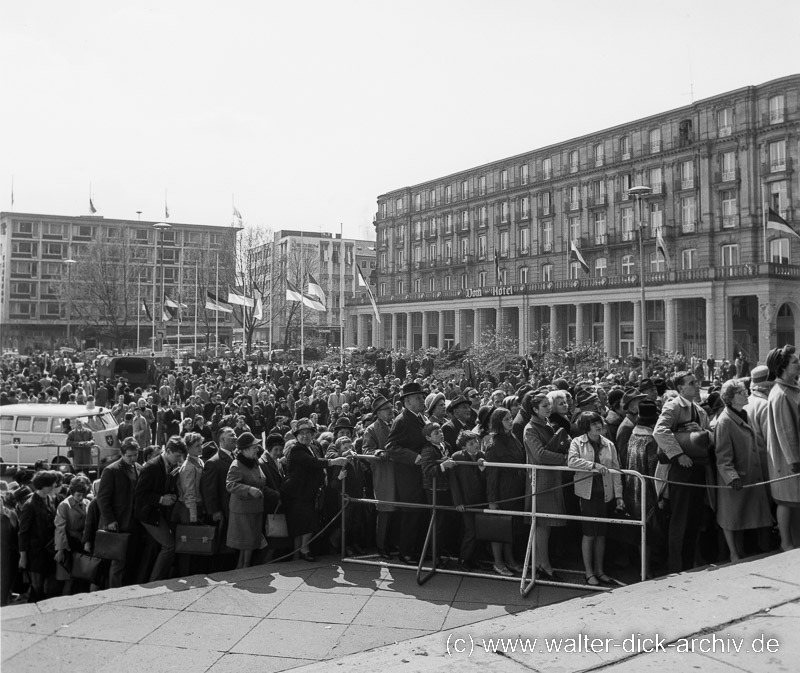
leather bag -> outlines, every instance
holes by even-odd
[[[120,533],[103,530],[99,530],[96,532],[93,552],[94,556],[100,559],[120,561],[125,561],[126,557],[130,534],[126,533]]]
[[[179,554],[214,555],[214,541],[218,530],[216,526],[204,525],[179,524],[176,526],[175,541],[175,552]]]
[[[72,579],[87,581],[96,584],[96,580],[99,576],[102,560],[96,557],[86,554],[75,552],[72,556],[72,561],[70,573]]]
[[[277,513],[277,507],[275,513],[267,514],[265,528],[265,533],[266,537],[277,538],[282,538],[289,537],[287,520],[285,513]]]

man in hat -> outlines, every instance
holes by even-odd
[[[389,460],[389,456],[385,449],[390,432],[393,413],[391,402],[381,395],[377,395],[370,408],[377,419],[365,429],[362,446],[363,454],[371,457],[369,462],[373,477],[373,486],[376,499],[390,502],[396,500],[395,475],[395,465]],[[389,531],[392,520],[392,514],[397,508],[393,505],[379,503],[376,507],[377,511],[376,524],[376,545],[380,556],[387,560],[391,559],[389,539]]]
[[[459,396],[451,401],[448,410],[451,417],[442,427],[443,436],[450,455],[457,451],[457,439],[460,432],[464,430],[472,429],[473,426],[468,425],[471,421],[471,402],[463,396]]]
[[[423,415],[425,398],[425,394],[419,383],[413,382],[403,385],[399,396],[404,409],[394,420],[387,441],[386,450],[390,458],[395,464],[395,482],[398,502],[424,504],[426,500],[422,482],[422,474],[420,466],[422,450],[426,443],[423,431],[425,420]],[[420,532],[421,510],[416,508],[401,508],[399,545],[400,549],[400,560],[413,566],[417,563],[416,552],[418,532]]]
[[[229,517],[230,494],[227,490],[226,485],[227,475],[233,459],[237,436],[233,428],[225,427],[219,431],[217,452],[205,462],[201,480],[201,492],[206,511],[212,523],[219,524],[219,538],[221,545],[220,552],[212,557],[212,570],[231,570],[235,568],[237,561],[237,555],[227,548],[222,541],[227,540],[227,528]]]
[[[754,367],[750,377],[750,393],[747,404],[744,408],[750,420],[756,439],[756,445],[761,464],[762,476],[765,481],[769,479],[767,447],[767,424],[768,398],[773,382],[768,381],[769,370],[765,365]]]
[[[654,402],[658,399],[658,392],[656,384],[653,380],[649,378],[645,378],[640,382],[639,387],[639,392],[647,397],[646,398]]]

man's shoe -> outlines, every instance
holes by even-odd
[[[377,551],[378,555],[381,559],[389,561],[393,558],[391,553],[388,550],[379,548]]]
[[[399,560],[404,564],[417,566],[419,562],[418,558],[408,555],[400,555]]]

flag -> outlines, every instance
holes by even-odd
[[[500,263],[499,253],[497,249],[495,249],[494,254],[494,258],[496,278],[497,283],[499,284],[501,280]]]
[[[666,270],[669,271],[671,266],[670,258],[667,249],[662,233],[660,226],[656,232],[656,247],[657,251],[661,253],[664,257]]]
[[[11,206],[13,210],[14,202],[14,178],[12,174],[11,187]]]
[[[248,297],[234,289],[230,288],[227,299],[228,303],[241,306],[253,308],[255,303],[253,299]]]
[[[574,240],[570,240],[570,245],[569,260],[574,261],[579,263],[584,273],[589,274],[590,270],[588,265],[580,252],[575,244]]]
[[[94,214],[96,213],[96,209],[93,203],[92,197],[90,196],[89,201],[89,205],[90,211],[93,215]]]
[[[377,323],[380,324],[381,322],[380,316],[374,296],[368,283],[364,277],[362,272],[360,266],[356,265],[356,267],[358,274],[358,279],[359,285],[365,287],[373,309]]]
[[[171,317],[175,317],[177,314],[178,322],[182,322],[182,310],[187,309],[189,305],[179,302],[177,302],[167,295],[165,293],[164,300],[164,306],[169,309],[173,309],[169,312],[171,313]]]
[[[302,295],[299,289],[287,279],[286,282],[286,299],[290,301],[302,301]]]
[[[771,208],[768,208],[767,228],[785,234],[797,236],[800,239],[800,234],[789,225],[787,221]]]
[[[170,216],[169,213],[168,205],[167,200],[167,193],[165,189],[165,219],[169,219]]]
[[[326,306],[323,304],[317,296],[313,296],[309,294],[304,294],[302,299],[303,303],[306,307],[317,311],[326,312],[327,310]]]
[[[207,295],[205,306],[206,309],[228,313],[232,313],[233,311],[232,307],[229,303],[219,299],[214,293],[207,291],[206,295]]]
[[[153,321],[153,319],[146,301],[142,301],[142,307],[145,313],[148,320]]]
[[[308,277],[308,293],[312,296],[317,297],[322,304],[326,305],[327,303],[325,294],[322,288],[319,284],[309,272]]]
[[[243,218],[239,210],[234,206],[233,207],[233,215],[239,222],[241,224]]]
[[[162,308],[162,320],[165,322],[172,320],[175,316],[177,312],[177,308],[172,308],[174,307],[169,306],[165,303]]]
[[[253,316],[254,320],[262,320],[263,316],[263,309],[262,296],[260,291],[254,288],[254,296],[255,304]]]

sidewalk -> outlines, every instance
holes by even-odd
[[[297,562],[53,599],[32,605],[2,608],[2,666],[4,673],[46,670],[125,673],[136,670],[223,673],[237,671],[266,673],[294,668],[304,671],[340,670],[350,672],[488,670],[503,673],[514,671],[575,671],[602,668],[615,671],[670,670],[735,671],[796,670],[800,655],[800,550],[750,562],[668,577],[602,594],[539,586],[527,597],[520,596],[517,583],[441,575],[418,587],[413,571],[319,561],[313,564]],[[652,654],[628,652],[624,639],[636,633],[674,643],[682,638],[719,637],[715,652],[699,652],[705,643],[695,640],[695,652],[683,653],[673,646]],[[484,638],[537,638],[532,652],[522,652],[520,643],[502,653],[486,652]],[[777,642],[777,653],[753,652],[753,640],[764,633],[764,648]],[[558,653],[543,638],[563,638]],[[739,654],[719,650],[733,647],[745,638]],[[612,638],[601,647],[591,638]]]

